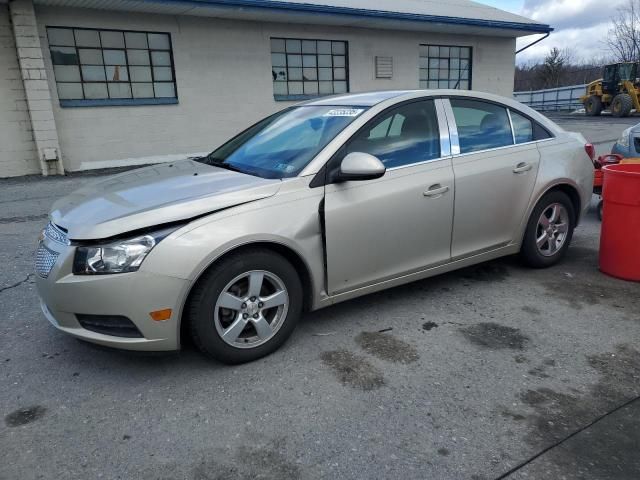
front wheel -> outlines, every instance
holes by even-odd
[[[198,282],[191,296],[188,310],[190,331],[195,343],[202,352],[224,363],[235,364],[252,361],[271,353],[281,346],[292,332],[301,314],[303,293],[299,277],[294,267],[283,256],[268,250],[253,250],[232,254],[210,269]]]
[[[521,249],[521,257],[526,264],[535,268],[546,268],[559,262],[565,255],[571,241],[575,224],[575,212],[570,199],[565,193],[558,191],[552,191],[543,196],[534,209],[527,226]]]

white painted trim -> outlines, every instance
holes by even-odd
[[[182,160],[191,157],[197,157],[206,155],[211,152],[199,152],[195,153],[189,153],[151,156],[99,161],[91,161],[81,162],[78,168],[72,170],[67,168],[68,171],[78,171],[98,169],[113,168],[132,166],[147,165]]]

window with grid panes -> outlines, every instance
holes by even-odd
[[[275,100],[284,99],[293,96],[317,96],[344,93],[349,92],[348,73],[348,59],[347,42],[340,41],[281,38],[271,38],[271,55],[273,88]]]
[[[419,82],[420,88],[429,89],[442,89],[446,88],[467,90],[471,89],[472,67],[472,47],[452,46],[420,45],[419,56]]]
[[[101,100],[116,102],[130,100],[132,104],[139,100],[143,103],[153,103],[177,98],[170,34],[166,33],[57,27],[47,27],[47,34],[59,99],[64,106],[64,101]]]

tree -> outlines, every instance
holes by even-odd
[[[586,84],[602,76],[602,66],[613,61],[611,57],[599,56],[586,59],[580,58],[570,49],[551,49],[546,56],[543,61],[530,60],[516,65],[515,74],[515,91],[528,91],[574,85]]]
[[[618,8],[616,14],[612,19],[612,26],[609,30],[606,43],[616,61],[623,62],[636,62],[640,61],[640,0],[627,0],[626,4]]]
[[[572,55],[568,50],[561,50],[557,47],[553,47],[546,56],[540,69],[539,74],[543,88],[551,88],[559,86],[564,72],[566,68],[566,65],[570,64]]]

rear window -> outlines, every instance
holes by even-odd
[[[466,153],[513,145],[513,138],[509,119],[506,108],[495,104],[476,100],[460,99],[452,98],[450,100],[458,130],[461,153]]]

